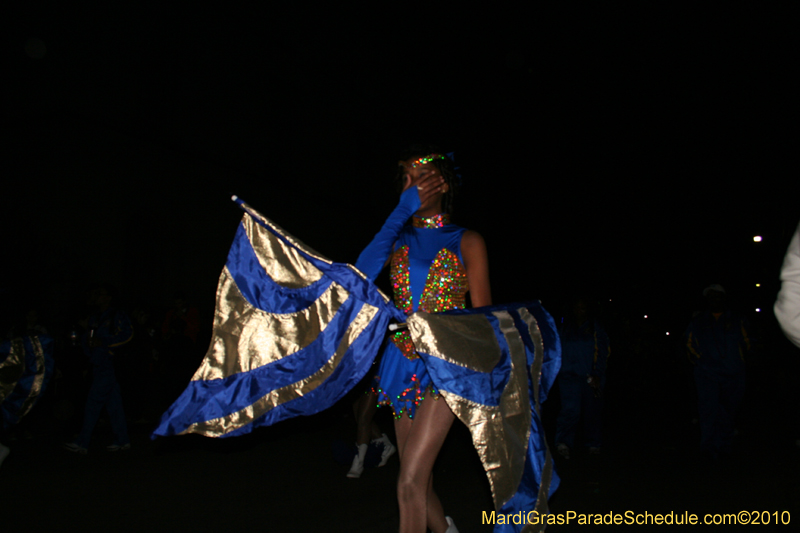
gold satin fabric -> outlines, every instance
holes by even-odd
[[[520,308],[518,311],[523,322],[528,325],[528,331],[535,347],[535,357],[530,369],[532,379],[535,409],[540,421],[542,420],[539,393],[544,348],[542,334],[535,317],[525,308]],[[541,517],[549,512],[548,498],[553,474],[553,462],[549,447],[545,438],[545,463],[542,470],[542,475],[535,509]],[[522,533],[544,532],[546,525],[535,525],[529,524],[523,527]]]
[[[249,424],[273,408],[289,401],[303,396],[311,392],[331,376],[338,366],[346,352],[352,344],[361,334],[377,314],[377,308],[365,303],[343,337],[336,351],[320,370],[307,378],[271,392],[247,407],[224,417],[193,424],[180,434],[197,433],[212,437],[218,437]]]
[[[198,380],[220,379],[238,373],[252,370],[297,352],[312,343],[327,326],[348,296],[347,291],[335,282],[309,307],[298,312],[289,314],[272,314],[252,306],[242,295],[226,266],[220,277],[217,292],[217,298],[212,341],[203,363],[191,379]]]
[[[408,316],[407,323],[413,338],[413,343],[418,350],[457,365],[481,372],[490,372],[500,360],[501,352],[491,325],[483,315],[435,315],[421,311]]]
[[[505,311],[494,312],[509,349],[511,367],[509,380],[501,395],[498,407],[479,404],[445,390],[439,391],[456,416],[468,427],[489,481],[496,509],[500,508],[516,492],[522,477],[527,450],[531,419],[526,354],[523,342],[509,313]],[[454,364],[485,373],[490,372],[500,360],[501,350],[492,327],[484,315],[446,316],[415,312],[407,321],[414,342],[419,350]]]
[[[276,224],[262,215],[247,204],[243,202],[242,205],[247,214],[260,221],[274,230],[282,236],[289,242],[310,256],[331,265],[331,261],[315,251],[297,239],[287,233]],[[247,219],[246,215],[243,220]]]
[[[251,217],[246,215],[241,219],[247,235],[256,253],[259,262],[271,279],[280,285],[289,288],[299,288],[306,287],[319,280],[323,275],[321,271],[308,261],[294,248],[288,245]]]
[[[220,276],[217,290],[213,337],[204,361],[191,380],[204,380],[219,379],[258,368],[292,354],[308,346],[326,327],[348,295],[344,288],[334,282],[311,306],[298,312],[285,314],[269,313],[255,307],[244,298],[226,266]],[[300,254],[297,249],[287,244],[255,220],[259,219],[305,252],[327,263],[331,262],[283,232],[279,227],[248,206],[242,220],[246,234],[265,273],[279,285],[289,288],[305,288],[322,278],[322,272]]]
[[[247,215],[262,222],[279,234],[295,247],[312,257],[327,264],[333,263],[310,247],[286,232],[279,226],[243,201],[242,205],[246,213],[242,220],[248,235],[261,264],[269,276],[278,283],[287,287],[304,287],[321,278],[322,274],[318,269],[308,262],[293,248],[286,244],[256,222],[250,219]],[[349,268],[363,279],[367,279],[365,275],[352,265],[346,264]],[[284,262],[276,260],[277,256],[269,255],[273,251],[290,261]],[[377,290],[386,303],[390,300],[381,290]],[[266,256],[274,259],[265,261]],[[294,269],[294,272],[285,272],[290,269]],[[252,235],[257,235],[255,242]]]
[[[10,395],[24,371],[24,347],[22,338],[15,338],[10,341],[9,355],[0,363],[0,403],[2,403],[8,395]]]

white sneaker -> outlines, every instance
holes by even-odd
[[[82,447],[75,443],[63,443],[63,448],[71,452],[83,455],[87,455],[87,449]]]
[[[364,468],[363,460],[362,462],[357,454],[353,460],[351,468],[346,476],[349,478],[359,478],[363,472]]]
[[[383,444],[383,450],[381,456],[381,462],[376,466],[380,467],[384,466],[388,461],[391,456],[396,453],[397,449],[396,448],[384,433],[383,436],[379,439]]]
[[[447,533],[459,533],[456,527],[452,518],[448,516],[445,516],[446,520],[448,524],[448,529],[444,532]]]

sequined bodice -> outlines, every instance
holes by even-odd
[[[391,279],[393,287],[395,305],[408,315],[417,310],[435,313],[465,307],[465,296],[469,289],[466,270],[461,259],[460,242],[465,229],[434,218],[406,226],[400,236],[391,261]],[[417,356],[407,332],[393,336],[394,342],[406,357],[413,358]]]

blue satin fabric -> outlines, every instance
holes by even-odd
[[[393,318],[402,320],[406,317],[389,302],[385,301],[372,282],[363,278],[349,265],[338,263],[330,263],[314,258],[292,244],[284,235],[254,217],[252,218],[298,252],[323,273],[323,278],[308,287],[296,289],[282,287],[269,278],[260,265],[250,241],[240,224],[226,264],[243,296],[251,305],[270,313],[294,313],[311,305],[333,281],[339,284],[349,293],[348,299],[340,306],[332,320],[313,342],[298,352],[253,370],[218,379],[193,381],[163,416],[152,437],[179,434],[193,424],[225,416],[245,408],[273,391],[301,380],[318,372],[336,351],[345,333],[365,302],[380,309],[375,317],[348,349],[335,371],[313,391],[275,407],[247,425],[222,435],[226,437],[248,433],[256,426],[269,425],[294,416],[314,414],[331,406],[359,382],[370,368],[385,335],[389,321]]]
[[[23,367],[12,392],[0,403],[0,412],[2,419],[2,428],[6,429],[17,423],[24,414],[20,411],[30,395],[40,364],[36,357],[30,337],[23,337],[23,346],[24,350]],[[54,344],[52,338],[46,335],[39,335],[38,338],[41,344],[44,355],[44,376],[41,387],[36,400],[42,395],[53,374],[54,369],[53,348]],[[0,364],[8,357],[11,347],[11,341],[0,344]]]
[[[501,352],[501,359],[491,373],[481,372],[447,362],[420,352],[437,388],[450,392],[479,404],[491,406],[499,405],[500,397],[510,377],[511,360],[507,343],[504,336],[500,332],[497,318],[487,312],[486,316],[496,333]],[[473,314],[477,310],[471,309],[445,312],[441,314]],[[492,310],[505,309],[504,306],[492,306]],[[482,312],[481,310],[490,308],[482,308],[476,312]]]
[[[410,360],[406,358],[391,340],[387,339],[384,345],[379,369],[373,381],[372,387],[378,394],[377,400],[379,405],[390,405],[396,417],[404,415],[414,419],[417,403],[430,393],[438,394],[427,371],[425,363],[421,358]]]
[[[383,269],[386,261],[390,254],[399,234],[408,220],[420,207],[420,203],[417,186],[413,186],[402,193],[398,205],[389,216],[379,232],[374,237],[370,243],[360,254],[355,265],[369,279],[374,281]]]
[[[510,377],[510,357],[508,345],[496,318],[492,315],[492,311],[506,311],[513,317],[516,328],[525,346],[531,411],[531,427],[523,476],[517,491],[497,512],[503,514],[527,513],[535,508],[544,469],[548,454],[544,430],[535,401],[533,379],[539,379],[539,404],[545,401],[560,368],[561,348],[554,320],[538,302],[531,303],[490,306],[474,309],[446,311],[446,315],[484,314],[492,326],[501,351],[501,356],[497,365],[488,373],[475,371],[420,352],[435,386],[441,391],[451,392],[478,404],[493,406],[499,405],[501,394]],[[526,308],[535,317],[542,335],[543,357],[540,376],[530,376],[530,370],[535,358],[535,344],[528,331],[528,326],[521,319],[517,310],[522,307]],[[520,532],[523,525],[495,525],[495,532]],[[560,480],[553,469],[548,498],[558,487]]]
[[[248,302],[255,307],[269,313],[295,313],[311,306],[330,286],[332,279],[326,276],[306,287],[294,289],[281,286],[269,277],[259,262],[258,258],[247,236],[244,225],[240,224],[233,243],[229,252],[226,265],[239,290]]]
[[[500,514],[515,513],[522,511],[527,512],[533,509],[537,502],[539,489],[545,464],[545,459],[548,453],[544,430],[539,412],[536,408],[534,397],[531,393],[530,402],[532,415],[527,457],[522,479],[517,492],[500,510]],[[536,303],[526,307],[537,321],[542,335],[543,347],[543,360],[539,378],[539,405],[544,402],[560,370],[561,358],[561,346],[554,320],[540,304]],[[533,342],[528,332],[527,327],[523,327],[518,315],[512,312],[518,330],[525,344],[529,368],[533,361]],[[553,468],[548,497],[551,497],[560,484],[560,479]],[[517,532],[521,531],[521,526],[509,524],[495,527],[495,532]],[[529,386],[532,390],[534,376],[529,376]],[[512,310],[515,306],[509,306]]]

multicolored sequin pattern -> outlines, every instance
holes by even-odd
[[[407,330],[393,332],[392,341],[406,358],[410,360],[418,359],[419,357],[409,333]]]
[[[436,256],[429,269],[418,309],[425,312],[436,313],[454,309],[460,309],[466,307],[465,296],[469,289],[466,270],[456,254],[443,248]],[[391,263],[391,278],[396,306],[408,315],[412,313],[413,306],[409,280],[409,245],[403,245],[395,251]],[[408,331],[398,331],[393,334],[392,341],[408,360],[419,358]]]
[[[395,419],[401,418],[404,412],[413,419],[416,409],[426,396],[432,397],[437,401],[441,396],[438,390],[431,384],[423,391],[419,385],[419,381],[415,373],[411,378],[411,386],[402,391],[396,398],[390,398],[388,394],[379,386],[379,377],[376,376],[376,381],[371,390],[378,396],[378,402],[377,406],[388,406],[392,408]]]
[[[453,309],[462,309],[466,307],[465,296],[469,289],[466,270],[456,254],[446,249],[442,249],[438,253],[429,270],[426,282],[419,305],[419,310],[431,313],[437,313]]]
[[[390,277],[392,284],[395,305],[407,315],[411,314],[413,310],[412,297],[410,287],[410,274],[409,251],[408,245],[403,245],[396,250],[392,257],[390,271]]]

